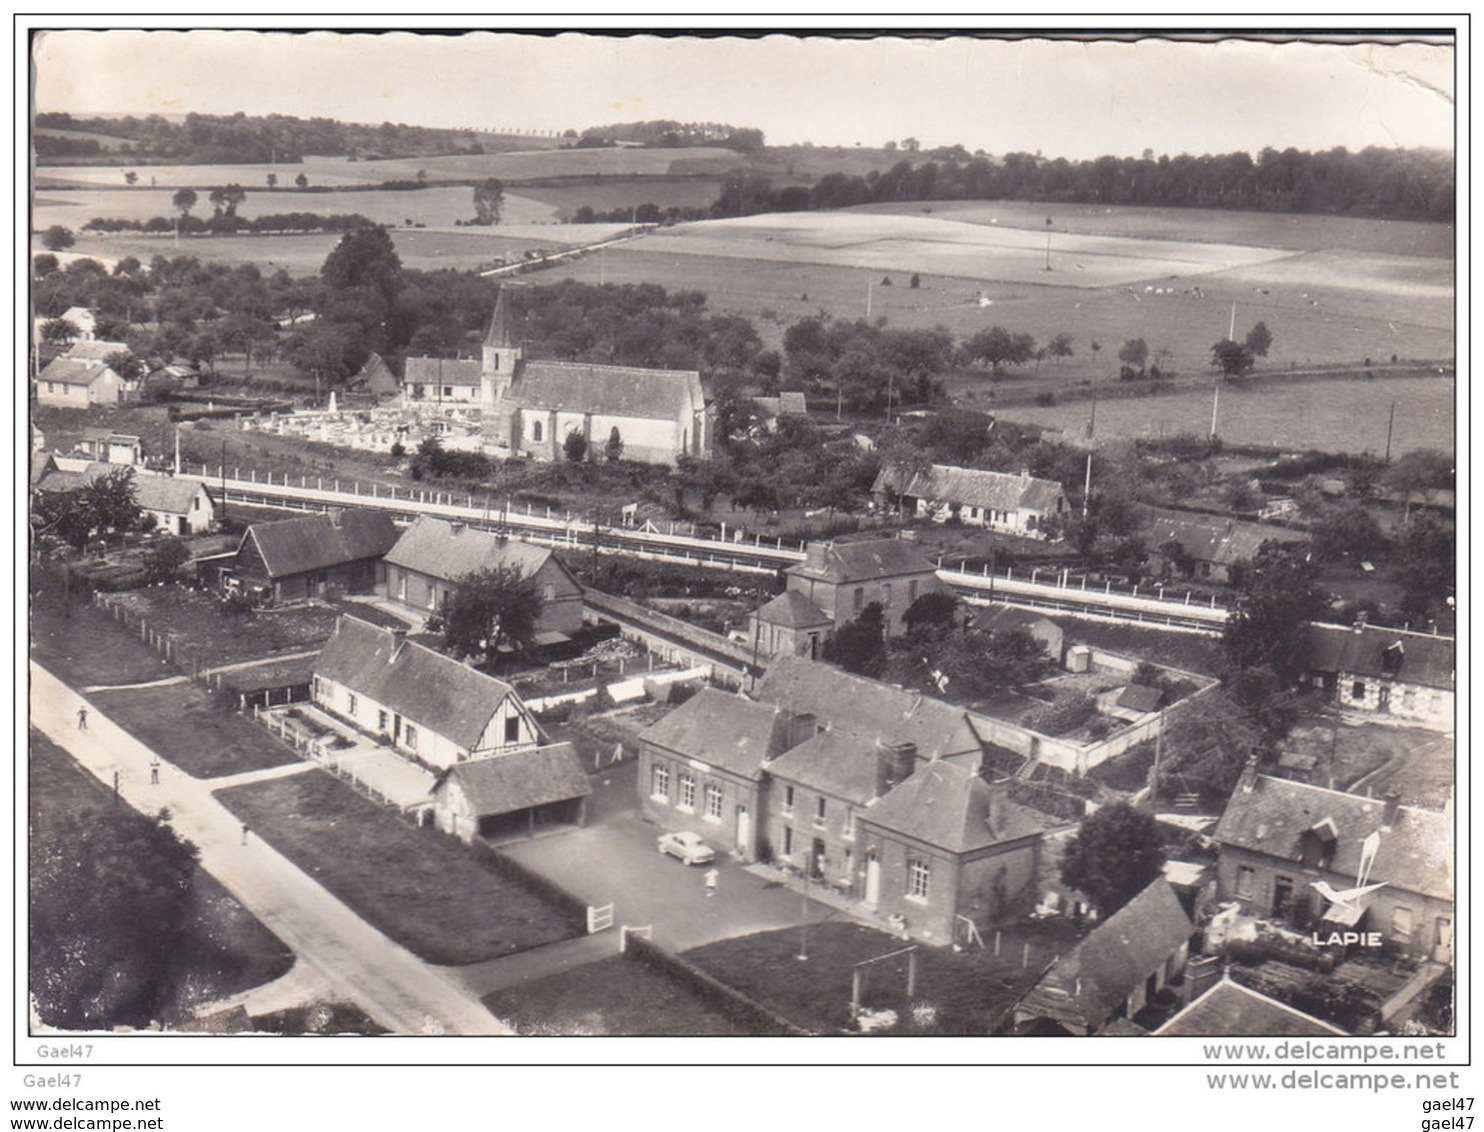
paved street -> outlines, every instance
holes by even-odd
[[[107,716],[34,662],[31,666],[31,723],[70,753],[86,769],[111,788],[117,773],[121,797],[137,809],[150,815],[168,806],[175,830],[200,847],[202,866],[296,953],[298,963],[314,969],[303,977],[330,986],[394,1033],[507,1034],[511,1032],[454,981],[375,930],[283,856],[252,835],[244,846],[241,823],[214,798],[210,786],[185,775],[165,760],[159,785],[151,785],[149,767],[153,752],[109,720]],[[87,730],[78,729],[77,711],[87,703]]]

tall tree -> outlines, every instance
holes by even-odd
[[[188,217],[198,201],[198,196],[194,190],[187,188],[183,188],[176,191],[172,197],[172,204],[183,218]]]
[[[61,225],[52,225],[45,230],[42,236],[42,243],[51,252],[61,251],[73,246],[75,242],[75,238],[71,230]]]
[[[504,200],[504,183],[497,178],[489,178],[475,185],[473,191],[473,200],[476,212],[475,224],[484,226],[499,225],[501,218]]]
[[[1273,342],[1273,337],[1263,321],[1259,321],[1249,331],[1245,339],[1245,346],[1250,353],[1257,357],[1266,357]]]
[[[1063,883],[1086,894],[1103,918],[1109,917],[1161,875],[1166,857],[1154,818],[1122,801],[1103,807],[1089,817],[1068,844],[1063,856],[1060,876]]]
[[[1251,563],[1242,571],[1232,610],[1224,631],[1223,644],[1230,669],[1268,668],[1286,685],[1290,685],[1308,669],[1306,622],[1318,616],[1324,608],[1325,594],[1318,584],[1318,569],[1302,548],[1269,540],[1262,545]]]
[[[456,579],[455,588],[445,601],[441,613],[446,647],[461,656],[483,656],[488,665],[497,665],[501,651],[520,652],[534,639],[536,623],[541,613],[541,599],[535,580],[512,565],[476,571]]]

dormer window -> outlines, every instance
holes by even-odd
[[[1395,677],[1400,671],[1404,658],[1404,647],[1401,641],[1396,641],[1383,650],[1381,656],[1382,673],[1389,677]]]

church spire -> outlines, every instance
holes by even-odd
[[[498,292],[488,331],[483,346],[507,350],[515,345],[511,338],[509,307],[505,290],[502,286]]]

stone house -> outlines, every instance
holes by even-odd
[[[1028,471],[1019,474],[935,464],[925,468],[912,469],[899,465],[887,465],[878,475],[871,491],[879,507],[895,507],[900,499],[903,514],[912,513],[922,518],[955,519],[963,523],[1028,538],[1045,539],[1053,535],[1067,509],[1064,490],[1058,482],[1031,476]]]
[[[1452,729],[1455,715],[1455,638],[1374,626],[1361,621],[1350,627],[1310,622],[1304,634],[1309,647],[1309,684],[1322,690],[1328,700],[1345,709],[1379,714],[1417,722],[1436,729]]]
[[[1306,544],[1310,539],[1308,533],[1281,526],[1236,520],[1214,515],[1149,508],[1140,508],[1144,518],[1143,537],[1148,550],[1147,568],[1153,573],[1223,584],[1235,583],[1242,567],[1251,562],[1264,542],[1272,541],[1291,544]]]

